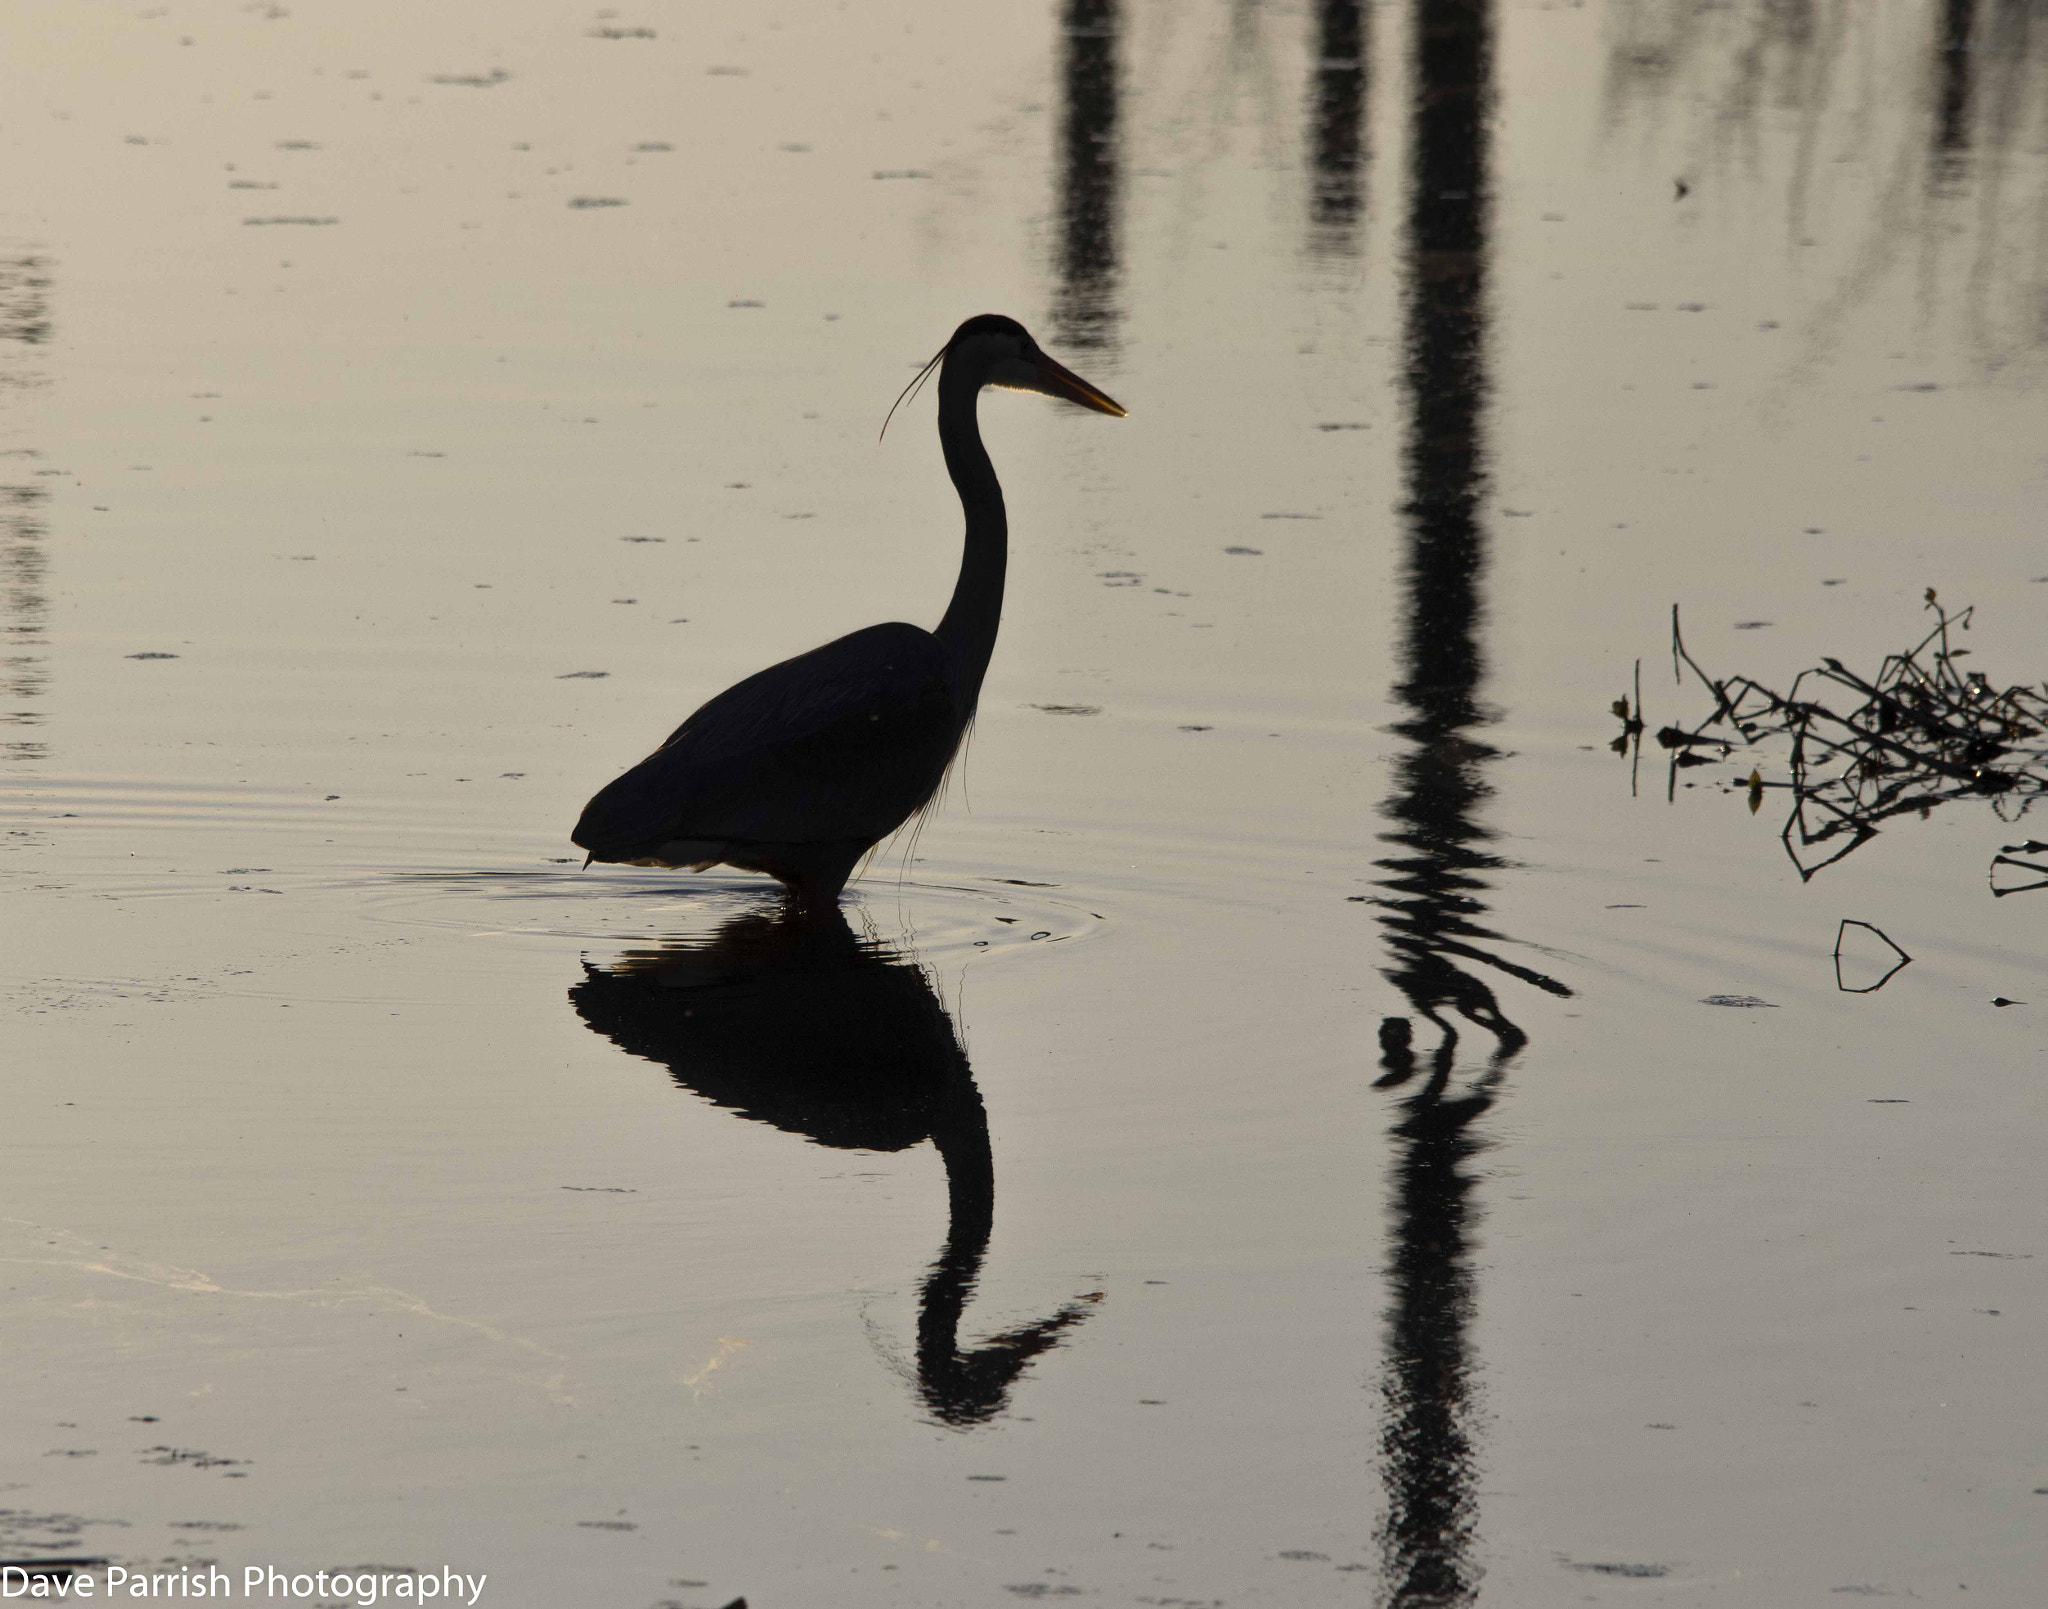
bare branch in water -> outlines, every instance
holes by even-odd
[[[1759,773],[1735,779],[1754,803],[1763,788],[1788,788],[1794,798],[1780,838],[1803,881],[1868,842],[1888,818],[1908,813],[1926,816],[1937,806],[1958,799],[1989,799],[2002,820],[2014,822],[2048,791],[2048,684],[2017,684],[1999,691],[1982,672],[1962,670],[1956,662],[1972,651],[1954,645],[1954,634],[1970,629],[1973,608],[1950,614],[1930,588],[1926,599],[1938,622],[1912,649],[1886,656],[1874,675],[1865,679],[1831,657],[1801,673],[1784,695],[1743,676],[1716,680],[1702,670],[1682,644],[1677,606],[1672,615],[1672,664],[1689,667],[1716,700],[1713,713],[1690,728],[1667,724],[1655,736],[1671,756],[1669,797],[1679,769],[1724,760],[1736,750],[1786,741],[1789,782],[1765,782]],[[1999,888],[1995,893],[2019,892],[2048,882]]]

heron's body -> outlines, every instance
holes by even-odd
[[[594,860],[703,869],[720,863],[767,873],[788,885],[801,906],[833,904],[859,859],[934,797],[972,719],[999,625],[1007,554],[1007,527],[1001,491],[977,430],[975,399],[987,383],[1037,390],[1120,416],[1121,408],[1047,358],[1014,321],[985,315],[962,325],[939,358],[940,435],[948,469],[962,500],[966,523],[963,561],[950,606],[934,632],[899,622],[867,627],[749,676],[699,707],[654,753],[600,791],[586,807],[572,837]]]

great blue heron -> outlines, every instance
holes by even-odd
[[[1044,354],[1023,326],[1002,315],[983,315],[964,321],[919,379],[938,366],[938,427],[944,457],[965,514],[964,554],[951,602],[934,632],[896,621],[865,628],[756,673],[703,704],[650,756],[603,788],[586,806],[572,836],[592,860],[702,870],[719,863],[766,873],[785,884],[803,910],[832,907],[859,859],[934,797],[970,723],[999,627],[1007,557],[1007,526],[1001,490],[977,428],[976,403],[983,386],[1034,391],[1121,418],[1124,408]]]

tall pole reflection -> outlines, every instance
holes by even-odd
[[[1120,0],[1066,0],[1062,16],[1064,102],[1059,165],[1059,236],[1054,320],[1061,343],[1081,349],[1113,345],[1118,319],[1121,165],[1118,139]]]
[[[804,920],[764,912],[736,916],[708,942],[626,954],[607,968],[589,966],[569,998],[585,1024],[629,1053],[665,1066],[678,1087],[744,1117],[834,1148],[895,1152],[932,1140],[946,1168],[948,1236],[922,1283],[915,1364],[917,1391],[931,1420],[956,1429],[987,1423],[1003,1412],[1018,1377],[1090,1312],[1101,1293],[1083,1294],[1043,1319],[963,1347],[959,1328],[980,1276],[994,1222],[994,1170],[985,1108],[950,1018],[916,960],[855,936],[837,909],[828,920]]]
[[[1364,205],[1363,177],[1367,163],[1364,116],[1366,102],[1371,9],[1361,0],[1319,0],[1312,86],[1313,124],[1310,141],[1312,168],[1310,250],[1322,255],[1347,256],[1355,249],[1355,233]]]
[[[1903,265],[1914,265],[1923,321],[1965,360],[1997,368],[2048,343],[2037,242],[2048,234],[2048,187],[2040,183],[2040,154],[2048,142],[2048,99],[2039,92],[2048,43],[2040,0],[1930,0],[1912,7],[1736,0],[1707,7],[1695,0],[1635,0],[1609,9],[1605,131],[1613,139],[1633,127],[1649,152],[1663,147],[1690,171],[1698,163],[1724,195],[1768,185],[1782,190],[1786,231],[1808,263],[1798,278],[1820,292],[1804,316],[1807,375],[1813,354],[1839,349],[1845,321],[1878,305]]]
[[[1471,734],[1491,718],[1479,700],[1486,540],[1478,511],[1486,480],[1488,199],[1494,20],[1491,0],[1417,0],[1411,14],[1411,125],[1402,383],[1406,399],[1402,676],[1393,693],[1405,712],[1384,841],[1399,851],[1380,860],[1380,917],[1391,958],[1383,973],[1439,1035],[1419,1063],[1410,1018],[1391,1018],[1382,1026],[1382,1088],[1401,1087],[1428,1071],[1395,1125],[1394,1250],[1391,1258],[1382,1447],[1388,1516],[1380,1539],[1388,1602],[1403,1609],[1470,1603],[1476,1597],[1477,1459],[1473,1443],[1470,1328],[1476,1293],[1468,1248],[1476,1215],[1470,1159],[1485,1145],[1473,1126],[1494,1101],[1505,1067],[1527,1037],[1501,1010],[1483,971],[1501,972],[1562,996],[1567,987],[1484,947],[1505,937],[1480,924],[1487,873],[1508,864],[1485,847],[1491,834],[1474,816],[1489,793],[1482,770],[1498,753]],[[1485,1068],[1457,1095],[1450,1092],[1458,1034],[1454,1017],[1485,1030],[1493,1043]]]
[[[40,706],[48,685],[43,648],[47,612],[44,508],[48,492],[35,473],[37,455],[18,441],[12,419],[0,416],[0,592],[0,727],[10,729],[0,741],[0,756],[19,761],[47,758],[47,744],[24,733],[41,725],[46,717]],[[10,412],[14,399],[37,382],[30,362],[34,349],[47,342],[50,327],[48,261],[32,253],[0,255],[0,407]]]
[[[1968,161],[1973,76],[1971,52],[1978,0],[1945,0],[1942,9],[1936,121],[1934,131],[1935,166],[1937,181],[1959,176]]]

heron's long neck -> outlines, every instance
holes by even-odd
[[[963,559],[950,604],[935,634],[954,661],[963,695],[962,718],[972,713],[999,629],[1007,560],[1007,523],[1000,486],[979,434],[975,411],[979,383],[942,370],[939,386],[939,431],[947,468],[963,504],[965,531]]]

